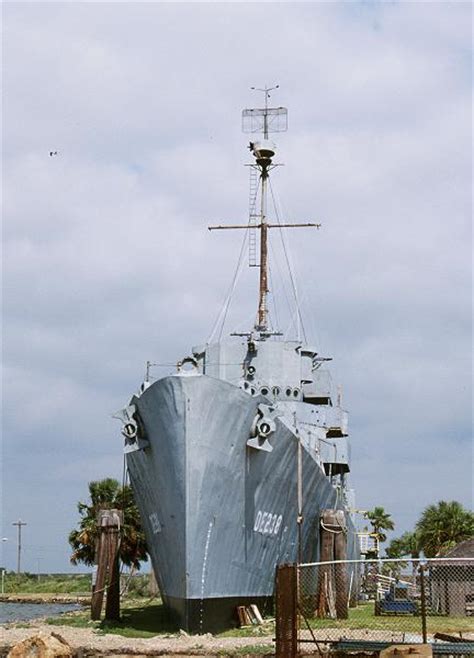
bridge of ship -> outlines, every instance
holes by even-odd
[[[319,357],[316,350],[297,341],[255,340],[251,336],[246,339],[214,343],[194,347],[192,351],[197,370],[201,374],[226,381],[239,387],[250,396],[264,396],[284,414],[280,419],[292,429],[296,426],[303,443],[321,465],[328,476],[343,475],[349,472],[350,453],[347,412],[343,410],[338,399],[333,397],[330,374],[323,364],[330,359]]]

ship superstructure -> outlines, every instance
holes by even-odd
[[[164,602],[176,614],[182,629],[201,632],[230,624],[237,605],[266,602],[273,594],[275,566],[282,562],[318,560],[321,510],[345,510],[348,557],[357,555],[357,542],[349,510],[355,507],[347,479],[350,467],[347,415],[333,391],[325,357],[300,339],[284,340],[280,332],[270,330],[268,318],[268,231],[274,227],[319,227],[317,223],[273,224],[267,220],[267,183],[276,149],[268,133],[286,128],[287,109],[268,107],[269,88],[263,89],[265,102],[262,109],[243,110],[244,125],[253,136],[259,127],[264,136],[249,143],[258,182],[248,224],[213,227],[209,229],[243,229],[249,232],[250,264],[259,267],[258,309],[255,324],[249,331],[194,347],[190,355],[179,362],[175,373],[152,382],[149,377],[118,416],[122,419],[128,471],[146,533],[152,564]],[[260,234],[258,251],[256,233]]]

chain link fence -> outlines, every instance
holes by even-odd
[[[278,567],[294,572],[294,582],[287,576],[284,582],[288,590],[293,582],[296,589],[296,613],[297,653],[283,655],[288,658],[292,655],[305,655],[315,651],[327,650],[330,645],[362,650],[366,648],[401,644],[432,643],[433,652],[443,644],[455,645],[454,654],[474,656],[474,558],[441,559],[369,560],[324,562]],[[281,608],[277,605],[277,628],[280,621]],[[286,630],[293,626],[286,621]],[[288,591],[279,596],[288,596]]]

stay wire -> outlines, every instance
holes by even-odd
[[[234,291],[241,272],[243,262],[242,258],[246,241],[249,239],[249,232],[252,227],[249,216],[248,225],[244,235],[237,265],[232,282],[224,302],[223,306],[220,311],[207,342],[211,342],[216,332],[222,317],[222,322],[219,334],[219,340],[221,339]],[[254,195],[250,202],[250,206],[249,211],[254,206],[260,187],[261,180],[259,177]]]
[[[273,308],[275,319],[275,330],[278,331],[280,330],[280,326],[279,317],[276,298],[275,294],[273,292],[272,297]],[[273,281],[272,270],[270,266],[269,265],[269,270],[270,286],[271,290],[274,290]]]
[[[293,291],[297,313],[303,336],[305,342],[307,342],[306,334],[299,304],[297,288],[292,266],[291,265],[281,226],[279,228],[282,245],[289,273]],[[280,226],[281,223],[277,204],[272,184],[269,179],[269,185],[277,222]]]
[[[276,253],[271,240],[269,241],[272,264],[273,262],[275,265],[275,271],[279,278],[279,283],[280,287],[283,292],[284,297],[288,311],[288,314],[291,318],[292,312],[292,306],[285,283],[285,278],[280,268],[279,261],[277,257]]]
[[[234,274],[233,280],[230,293],[228,299],[224,312],[221,326],[219,334],[219,341],[221,340],[223,331],[234,292],[239,278],[242,270],[243,256],[244,251],[248,235],[249,228],[244,232],[244,237],[243,239],[236,270]]]
[[[233,277],[231,284],[229,288],[223,305],[220,310],[211,332],[206,343],[210,343],[214,337],[220,324],[219,336],[219,340],[221,339],[223,330],[229,309],[232,298],[237,282],[241,270],[243,254],[248,234],[248,227],[244,234],[236,268]]]

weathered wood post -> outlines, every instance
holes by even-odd
[[[296,564],[285,564],[277,566],[276,574],[275,600],[276,606],[276,658],[296,658],[298,654],[298,629],[297,568]]]
[[[113,521],[111,525],[107,526],[108,544],[108,549],[109,553],[108,560],[108,582],[105,613],[105,619],[117,621],[120,619],[120,580],[119,557],[120,535],[120,528],[123,522],[123,513],[118,510],[110,510],[113,514]]]
[[[348,619],[348,582],[347,547],[347,528],[344,510],[336,510],[334,514],[335,530],[335,538],[334,542],[335,552],[335,560],[345,562],[341,563],[336,563],[335,570],[336,617],[339,619]]]
[[[105,614],[105,618],[111,620],[118,620],[120,616],[120,590],[119,567],[119,534],[123,519],[123,513],[116,509],[105,509],[99,511],[97,521],[99,532],[96,553],[97,572],[91,600],[91,620],[100,620],[105,588],[107,588],[107,594]]]
[[[425,578],[424,563],[420,560],[419,564],[420,576],[421,603],[421,612],[422,630],[423,644],[427,644],[427,635],[426,612],[426,601]]]
[[[322,510],[321,517],[320,537],[321,541],[320,563],[330,562],[328,565],[320,564],[318,578],[317,616],[323,618],[327,616],[334,618],[346,619],[348,615],[348,588],[347,563],[333,564],[334,560],[347,560],[347,530],[344,510]]]
[[[334,618],[335,614],[334,605],[333,580],[333,564],[324,565],[320,563],[318,577],[318,590],[316,612],[318,617],[324,618],[329,615]],[[333,510],[322,510],[320,520],[320,562],[330,562],[334,560],[334,533],[329,531],[329,525],[332,525],[333,515]]]

